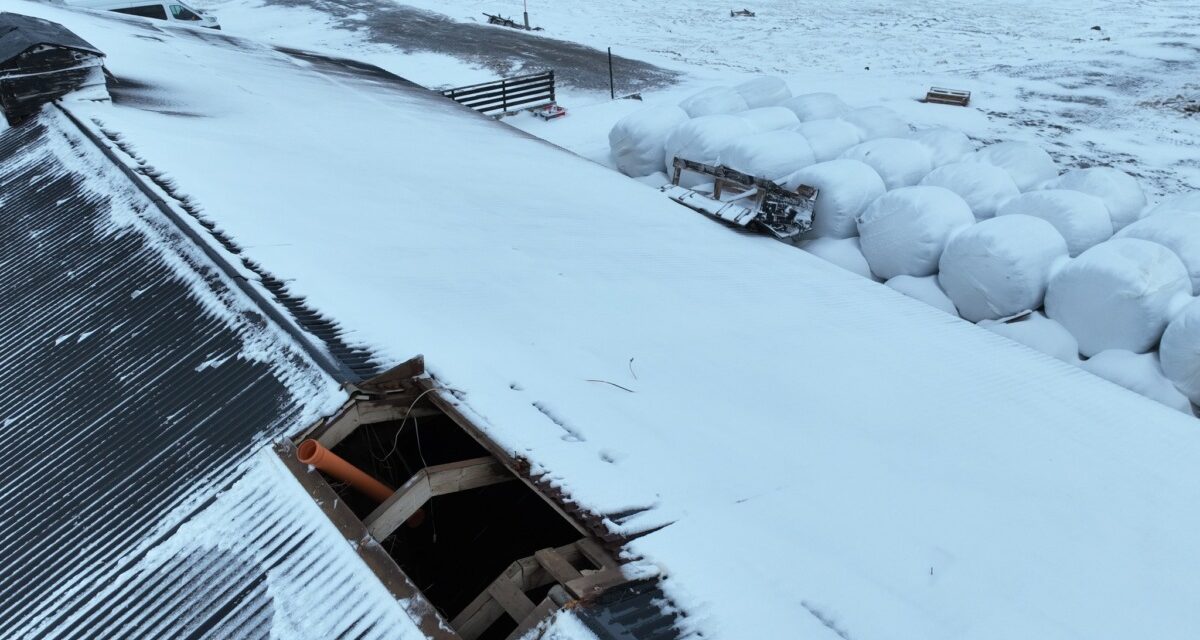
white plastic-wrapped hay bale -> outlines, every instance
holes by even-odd
[[[863,140],[871,140],[879,138],[897,138],[907,136],[910,132],[909,125],[890,109],[880,106],[873,106],[846,111],[841,117],[845,120],[858,127],[862,133]]]
[[[792,96],[791,90],[783,79],[776,76],[759,76],[736,85],[734,89],[744,100],[750,109],[778,105]]]
[[[959,316],[956,307],[940,286],[936,276],[917,277],[905,275],[900,275],[887,280],[885,284],[889,287],[907,296],[923,302],[954,316]]]
[[[1190,298],[1191,283],[1185,267],[1174,253],[1158,244],[1133,238],[1115,238],[1091,248],[1052,274],[1045,298],[1046,314],[1067,328],[1078,339],[1081,355],[1091,356],[1107,349],[1124,349],[1142,354],[1156,346],[1169,320]]]
[[[820,237],[845,238],[857,236],[857,218],[867,206],[885,192],[884,182],[871,167],[859,161],[841,159],[813,164],[785,177],[783,184],[787,189],[795,189],[802,184],[818,188],[818,194],[814,210],[812,235]]]
[[[835,118],[805,121],[792,128],[799,132],[808,139],[819,163],[837,158],[848,149],[861,142],[861,132],[857,127],[843,120]]]
[[[976,143],[966,136],[963,132],[943,127],[935,127],[916,130],[908,136],[924,145],[930,150],[932,162],[934,168],[959,161],[966,156],[975,152],[977,148]]]
[[[1047,184],[1047,188],[1069,189],[1090,194],[1103,200],[1108,208],[1114,231],[1119,231],[1140,218],[1146,205],[1146,197],[1138,181],[1127,173],[1110,167],[1091,167],[1093,168],[1071,170]]]
[[[741,117],[730,115],[711,115],[688,120],[676,126],[668,136],[664,146],[664,162],[668,175],[673,174],[673,161],[675,157],[710,164],[717,164],[720,152],[741,138],[759,132],[750,122]]]
[[[948,297],[953,301],[961,316],[972,322],[999,319],[1041,307],[1052,270],[1068,257],[1066,243],[1054,227],[1044,220],[1028,216],[1012,215],[982,221],[965,229],[949,240],[940,258],[938,280]]]
[[[751,122],[757,128],[762,131],[769,131],[793,127],[799,124],[798,120],[793,112],[783,107],[774,106],[751,109],[737,114]]]
[[[801,122],[814,120],[835,118],[848,111],[849,107],[837,96],[831,93],[810,93],[800,95],[784,100],[780,105],[793,111]]]
[[[958,194],[967,202],[976,218],[982,220],[994,217],[1000,205],[1021,193],[1009,175],[1004,169],[984,163],[973,163],[955,162],[934,169],[920,181],[921,185],[944,187]]]
[[[1160,351],[1161,362],[1165,374],[1183,394],[1189,398],[1192,403],[1200,405],[1200,300],[1194,300],[1180,313],[1172,319],[1163,336]]]
[[[782,130],[757,133],[743,137],[733,142],[721,151],[718,158],[719,163],[747,174],[770,180],[779,180],[802,168],[814,163],[815,159],[807,141],[797,132],[789,130]]]
[[[1157,243],[1173,251],[1181,260],[1188,271],[1194,295],[1200,295],[1200,213],[1179,213],[1149,216],[1131,224],[1117,233],[1116,237],[1136,238]]]
[[[979,326],[1027,346],[1035,350],[1068,363],[1075,364],[1079,363],[1078,343],[1072,334],[1058,322],[1049,318],[1039,311],[1005,320],[987,320],[980,322]]]
[[[690,117],[695,118],[705,116],[736,113],[746,111],[749,107],[744,98],[734,88],[723,86],[714,86],[696,93],[680,102],[679,105]]]
[[[857,223],[863,253],[873,273],[884,279],[890,279],[900,275],[929,276],[936,273],[939,259],[950,236],[975,223],[968,205],[956,194],[942,187],[914,186],[889,191],[872,202],[858,218]]]
[[[1152,208],[1147,214],[1148,216],[1181,213],[1189,213],[1200,215],[1200,192],[1191,192],[1170,197]]]
[[[1062,189],[1048,189],[1028,192],[1006,201],[997,211],[997,216],[1016,215],[1029,215],[1045,220],[1055,227],[1066,240],[1070,257],[1075,257],[1093,246],[1109,239],[1113,234],[1112,224],[1107,207],[1099,198],[1081,192]]]
[[[803,241],[798,244],[800,248],[832,264],[869,279],[876,280],[863,255],[858,237],[840,239],[834,238],[819,238]]]
[[[1177,410],[1191,415],[1190,402],[1172,383],[1165,375],[1157,354],[1153,352],[1138,354],[1127,350],[1113,349],[1101,352],[1081,364],[1082,368],[1129,390]]]
[[[840,157],[861,161],[872,167],[880,176],[889,190],[915,185],[931,171],[932,167],[929,150],[923,145],[913,140],[902,138],[878,138],[861,143],[846,150]]]
[[[1022,192],[1032,189],[1058,176],[1058,166],[1046,151],[1034,144],[1022,142],[1001,142],[984,147],[975,153],[964,157],[962,161],[973,162],[980,162],[997,166],[1007,171]]]
[[[675,127],[688,120],[688,115],[682,108],[672,105],[658,105],[645,108],[627,115],[617,122],[609,133],[610,150],[618,170],[628,176],[635,177],[646,176],[661,170],[664,164],[665,142]]]

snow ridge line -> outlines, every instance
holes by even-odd
[[[340,382],[358,382],[381,373],[381,364],[366,346],[350,344],[343,340],[344,329],[334,321],[308,306],[304,298],[289,292],[285,283],[256,262],[243,255],[241,247],[212,221],[202,215],[203,208],[190,196],[181,192],[174,180],[148,163],[119,133],[105,129],[102,122],[93,120],[100,136],[60,102],[54,105],[111,161],[116,165],[169,221],[200,248],[252,301],[262,312],[296,340],[305,352],[326,372]],[[256,289],[243,271],[233,264],[180,216],[178,212],[138,176],[143,176],[156,186],[199,224],[230,254],[239,258],[242,264],[274,298],[274,303]],[[100,134],[137,163],[137,167],[128,166],[101,138]],[[281,313],[275,303],[283,306],[287,316]],[[316,338],[321,345],[314,344],[311,338]]]

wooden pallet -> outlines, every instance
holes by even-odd
[[[519,638],[556,610],[569,602],[594,596],[613,586],[627,582],[617,562],[594,541],[585,539],[562,547],[542,549],[531,556],[515,561],[454,618],[449,623],[463,640],[476,640],[502,616],[507,615],[517,622],[517,627],[507,638],[513,640]],[[525,592],[554,584],[543,601],[535,604]],[[585,560],[596,568],[580,570],[575,566]]]
[[[972,92],[967,91],[943,88],[939,87],[931,87],[923,101],[929,103],[942,104],[958,106],[968,106]]]

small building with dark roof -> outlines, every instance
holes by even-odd
[[[102,90],[104,85],[103,66],[104,53],[62,25],[44,19],[5,12],[0,14],[0,106],[10,124],[16,124],[39,110],[43,104],[71,92],[94,87]]]

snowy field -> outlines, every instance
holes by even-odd
[[[1145,179],[1153,196],[1200,188],[1200,160],[1194,150],[1200,142],[1200,121],[1167,104],[1177,96],[1200,99],[1200,16],[1191,1],[1126,2],[1002,0],[995,2],[866,0],[841,3],[788,0],[754,2],[755,18],[732,19],[728,3],[711,0],[666,3],[614,0],[603,2],[530,1],[531,22],[546,29],[535,37],[574,41],[685,72],[684,89],[761,73],[784,75],[796,92],[832,91],[852,103],[884,102],[920,123],[930,121],[954,125],[981,139],[1029,140],[1044,143],[1064,165],[1112,165]],[[432,53],[436,46],[416,40],[388,38],[391,26],[372,17],[397,5],[387,0],[273,0],[264,12],[258,0],[207,0],[229,32],[251,34],[282,42],[364,54],[374,62],[428,86],[455,85],[497,76],[480,61],[466,63]],[[559,122],[535,132],[594,158],[609,124],[632,105],[599,105],[608,96],[592,91],[566,95],[575,123]],[[407,2],[467,22],[484,22],[483,11],[521,18],[520,0],[414,0]],[[933,84],[974,91],[973,107],[967,113],[946,109],[932,115],[911,102]],[[625,83],[618,77],[618,94],[638,90],[637,78]],[[559,73],[570,84],[571,73]]]

